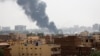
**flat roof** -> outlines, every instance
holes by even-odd
[[[0,43],[0,46],[9,45],[8,43]]]

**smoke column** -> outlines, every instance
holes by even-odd
[[[18,5],[19,5],[25,10],[25,14],[30,17],[32,21],[36,21],[36,25],[41,28],[46,28],[50,30],[52,32],[57,33],[58,31],[54,23],[55,22],[49,22],[49,20],[48,15],[47,17],[45,10],[46,12],[46,5],[43,1],[39,0],[17,0]]]

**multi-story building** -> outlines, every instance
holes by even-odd
[[[6,41],[13,40],[22,40],[26,38],[28,36],[26,34],[16,33],[9,33],[11,34],[0,35],[0,40]]]
[[[2,42],[2,44],[0,41],[0,55],[5,56],[11,56],[10,51],[11,49],[8,47],[11,46],[7,43]]]
[[[22,25],[16,25],[15,28],[16,31],[22,31],[26,30],[26,26]]]
[[[20,42],[19,43],[15,43],[15,44],[11,46],[12,51],[11,49],[11,55],[14,56],[56,56],[54,55],[59,56],[61,55],[60,49],[60,45],[54,45],[50,44],[52,45],[48,44],[38,44],[40,43],[31,44]]]
[[[93,38],[95,42],[100,42],[100,33],[93,33]]]
[[[10,31],[11,30],[10,27],[2,27],[2,31]]]
[[[84,46],[82,40],[82,38],[80,38],[77,36],[67,36],[69,37],[58,38],[54,38],[54,43],[57,44],[61,45],[61,55],[64,56],[83,56],[81,55],[85,56],[89,56],[89,55],[91,51],[91,47]]]
[[[0,35],[0,40],[5,41],[5,42],[11,39],[12,39],[10,35]]]
[[[98,31],[97,33],[93,33],[93,38],[94,42],[93,43],[93,47],[97,49],[95,50],[100,50],[100,33]]]
[[[48,44],[44,43],[46,42],[44,38],[39,38],[39,36],[28,36],[27,38],[23,40],[19,40],[14,42],[15,41],[11,41],[8,43],[12,44],[11,47],[11,55],[14,56],[61,56],[61,54],[60,50],[61,52],[60,45],[52,44]]]
[[[94,42],[94,40],[92,36],[81,36],[82,41],[82,45],[84,45],[86,47],[92,47]]]
[[[27,38],[27,34],[19,33],[11,33],[9,34],[13,40],[13,38],[16,40],[25,40],[23,39]]]
[[[79,38],[76,36],[67,36],[69,37],[58,38],[54,38],[54,44],[59,44],[63,46],[77,46],[82,45],[82,43],[81,38]]]
[[[54,43],[54,40],[52,36],[48,35],[47,35],[44,37],[47,44],[51,44]]]
[[[89,34],[89,32],[87,31],[83,31],[85,32],[82,32],[78,35],[83,36],[88,36]]]

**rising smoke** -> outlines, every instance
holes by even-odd
[[[46,3],[42,2],[44,1],[38,0],[17,0],[18,5],[19,5],[25,10],[25,14],[30,17],[32,21],[36,21],[36,25],[41,28],[46,28],[52,32],[57,33],[58,31],[54,23],[55,22],[49,22],[49,19],[45,11],[46,11]]]

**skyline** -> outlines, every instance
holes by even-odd
[[[83,0],[85,1],[75,0],[76,1],[72,0],[68,1],[69,0],[62,0],[64,1],[60,0],[56,1],[57,0],[43,0],[46,2],[47,6],[46,13],[49,17],[50,22],[51,21],[54,21],[57,27],[57,28],[70,27],[75,26],[73,25],[86,26],[91,26],[96,23],[100,23],[99,21],[100,21],[99,17],[100,18],[99,14],[100,16],[100,12],[99,9],[100,11],[100,6],[99,2],[100,2],[99,0],[90,0],[92,1],[88,0],[89,1]],[[36,23],[37,22],[32,22],[27,15],[25,15],[24,11],[15,1],[9,0],[5,0],[5,2],[0,2],[0,13],[1,11],[0,16],[1,14],[0,18],[3,18],[1,19],[0,20],[1,23],[0,24],[2,26],[9,26],[14,27],[14,25],[27,25],[28,28],[39,28],[35,25]]]
[[[76,28],[74,29],[83,28],[85,29],[88,28],[94,29],[95,28],[96,29],[100,27],[100,24],[94,24],[91,26],[83,26],[75,25],[72,27],[67,27],[63,28],[65,27],[61,28],[57,28],[60,29],[73,29]],[[34,29],[32,28],[27,28],[27,26],[25,25],[17,25],[13,26],[13,28],[9,26],[0,26],[0,29],[7,28],[12,29],[10,30],[14,30],[16,26],[20,26],[23,27],[23,26],[27,29]],[[40,28],[34,28],[37,29],[42,29]],[[45,29],[45,28],[44,27],[44,29]]]

